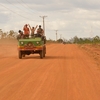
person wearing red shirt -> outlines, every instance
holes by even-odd
[[[25,38],[29,38],[30,31],[27,24],[25,24],[23,28],[24,34],[24,36]]]

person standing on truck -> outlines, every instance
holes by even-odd
[[[37,36],[41,37],[42,36],[44,35],[44,31],[41,27],[41,25],[39,25],[39,28],[37,30]]]
[[[38,25],[36,25],[36,27],[34,27],[30,28],[32,27],[28,24],[31,31],[31,35],[33,38],[34,34],[34,33],[36,29]]]
[[[29,38],[30,31],[28,27],[28,24],[25,24],[23,28],[24,34],[24,36],[25,38]]]

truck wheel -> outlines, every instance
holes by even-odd
[[[45,57],[46,51],[46,46],[44,46],[43,49],[43,57]]]
[[[19,59],[22,59],[22,53],[23,52],[19,51]]]
[[[40,57],[42,60],[43,56],[43,50],[41,50],[40,53]]]

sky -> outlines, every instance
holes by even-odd
[[[100,36],[100,4],[99,0],[0,0],[0,30],[1,28],[3,32],[7,32],[11,30],[13,30],[16,32],[18,32],[18,30],[23,30],[23,26],[26,24],[30,24],[31,27],[35,27],[37,25],[41,25],[43,29],[43,16],[45,16],[44,18],[45,34],[47,39],[51,39],[53,40],[60,39],[60,38],[69,40],[70,39],[76,36],[80,38],[91,37],[93,37],[97,35]]]

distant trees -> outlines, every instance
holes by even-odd
[[[93,40],[93,42],[94,44],[99,43],[100,43],[100,37],[99,36],[95,36]]]
[[[48,42],[52,43],[50,42],[55,43],[64,43],[62,42],[69,43],[82,44],[88,43],[91,44],[89,43],[96,44],[100,43],[100,37],[98,36],[96,36],[92,38],[79,38],[76,36],[74,36],[74,37],[68,40],[64,38],[62,38],[64,39],[60,38],[56,41],[51,39],[48,39],[47,42]],[[13,31],[13,30],[8,31],[10,32],[3,32],[1,28],[0,31],[0,39],[5,38],[14,38],[12,39],[16,38],[18,33]],[[67,38],[67,37],[66,36],[66,38]]]
[[[74,37],[68,40],[66,39],[61,39],[61,38],[56,41],[55,41],[51,39],[50,39],[46,41],[51,42],[56,43],[54,42],[59,43],[63,43],[64,42],[70,44],[96,44],[100,43],[100,37],[98,36],[96,36],[92,38],[79,38],[76,36],[74,36]]]
[[[16,38],[16,37],[18,33],[13,31],[13,30],[8,31],[10,32],[3,32],[1,28],[0,31],[0,36],[1,40],[3,38]]]
[[[2,33],[1,36],[1,38],[6,38],[7,36],[7,34],[6,33]]]
[[[58,39],[57,42],[61,43],[65,40],[62,39]]]
[[[76,35],[75,37],[70,40],[74,42],[73,43],[81,44],[90,43],[91,43],[95,44],[100,43],[100,37],[98,36],[96,36],[92,38],[78,38]]]
[[[0,39],[2,37],[2,33],[3,33],[1,28],[0,31]]]
[[[74,40],[73,43],[79,43],[80,39],[76,36],[72,39]]]

